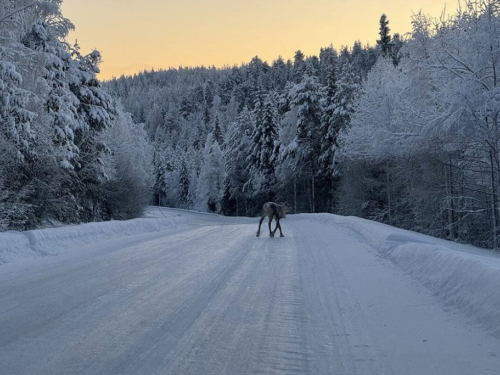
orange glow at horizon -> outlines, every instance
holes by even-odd
[[[385,12],[390,23],[391,34],[397,33],[404,34],[411,31],[411,15],[420,11],[438,18],[447,5],[458,7],[458,1],[442,0],[359,0],[355,1],[335,0],[262,0],[245,1],[231,0],[186,0],[180,1],[166,0],[63,0],[62,13],[75,24],[76,31],[69,34],[68,42],[72,43],[77,39],[83,53],[88,53],[93,49],[101,50],[103,57],[99,78],[104,79],[137,73],[146,70],[176,68],[180,66],[231,66],[249,62],[255,55],[270,63],[281,56],[285,59],[293,58],[295,51],[300,50],[307,56],[319,54],[320,48],[332,45],[337,49],[346,46],[350,47],[358,40],[364,45],[369,44],[373,46],[378,38],[379,18]],[[448,8],[448,13],[453,13],[454,9]]]

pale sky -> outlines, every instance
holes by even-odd
[[[338,49],[345,45],[351,48],[356,40],[374,46],[378,37],[379,18],[384,13],[388,16],[391,34],[398,32],[402,34],[411,31],[411,15],[420,11],[433,16],[439,16],[447,4],[447,11],[453,13],[458,6],[457,0],[244,0],[63,0],[63,14],[75,24],[77,30],[69,35],[68,40],[72,44],[76,38],[84,54],[95,48],[102,52],[103,61],[99,78],[106,79],[123,74],[130,75],[144,70],[198,66],[231,66],[249,62],[256,55],[270,64],[280,55],[285,59],[292,58],[296,50],[300,50],[306,55],[318,55],[321,47],[332,45]]]

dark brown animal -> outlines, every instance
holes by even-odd
[[[259,227],[256,236],[259,237],[260,235],[261,225],[265,217],[269,217],[269,222],[268,224],[270,233],[270,237],[274,237],[275,232],[279,227],[280,233],[280,237],[284,237],[280,223],[280,219],[285,218],[286,214],[289,210],[288,205],[284,204],[279,204],[272,202],[268,202],[263,205],[261,214],[261,218],[259,222]],[[276,226],[273,232],[271,228],[271,224],[273,219],[277,220],[276,221]]]

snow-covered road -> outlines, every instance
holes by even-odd
[[[187,224],[173,230],[122,237],[84,246],[64,254],[0,266],[0,371],[1,375],[40,374],[297,374],[421,375],[500,374],[500,341],[480,326],[473,326],[461,311],[445,304],[434,294],[390,260],[383,257],[347,225],[330,225],[301,214],[282,221],[285,238],[255,237],[257,219],[232,219],[184,213]]]

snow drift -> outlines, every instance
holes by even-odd
[[[186,218],[165,211],[161,217],[154,217],[150,214],[145,218],[121,221],[100,222],[43,229],[20,232],[11,231],[0,234],[0,264],[11,263],[23,258],[35,258],[50,255],[56,255],[74,247],[95,243],[121,236],[152,232],[156,232],[175,229],[180,225],[186,223]]]
[[[491,251],[440,239],[374,222],[354,217],[346,217],[324,214],[318,214],[316,219],[323,224],[331,226],[340,225],[352,231],[353,235],[361,241],[370,245],[383,257],[392,261],[432,291],[445,305],[456,308],[463,312],[471,321],[484,327],[496,337],[500,337],[500,292],[500,254]]]

